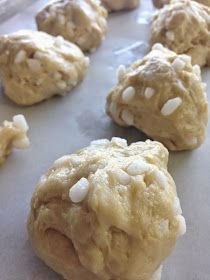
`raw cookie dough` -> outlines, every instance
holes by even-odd
[[[114,0],[116,1],[110,0],[101,0],[102,3],[106,8],[109,12],[122,10],[135,9],[137,7],[138,7],[140,0]]]
[[[61,37],[54,37],[43,32],[25,31],[21,31],[10,35],[0,36],[0,69],[2,76],[2,80],[4,88],[4,92],[11,100],[20,105],[31,105],[37,103],[54,95],[62,95],[69,91],[79,83],[85,76],[89,63],[89,58],[85,57],[79,48],[75,45],[66,41]]]
[[[29,128],[27,123],[23,115],[17,115],[13,117],[13,122],[5,121],[3,122],[3,126],[0,127],[0,165],[4,162],[5,158],[11,153],[12,148],[23,149],[27,148],[30,144],[29,140],[27,136],[27,132]]]
[[[150,141],[134,143],[128,147],[126,140],[119,138],[112,138],[111,142],[106,139],[93,141],[90,146],[72,155],[68,155],[58,159],[46,174],[42,176],[33,195],[28,223],[28,229],[31,242],[36,253],[45,263],[68,280],[109,280],[113,279],[130,280],[155,280],[160,279],[161,270],[160,265],[172,251],[179,236],[185,233],[186,227],[179,200],[177,196],[175,183],[167,170],[168,152],[160,143]]]
[[[160,44],[156,44],[148,55],[134,63],[131,67],[127,69],[122,66],[118,70],[118,76],[119,82],[112,90],[107,98],[107,112],[117,124],[124,126],[133,126],[140,130],[153,139],[160,141],[171,150],[184,150],[196,148],[202,144],[205,138],[206,130],[208,119],[208,105],[205,90],[206,85],[201,82],[200,69],[198,65],[192,66],[190,57],[186,55],[179,55],[165,48]]]
[[[170,0],[153,0],[153,3],[155,7],[160,8],[161,8],[165,5],[170,3],[172,1]],[[194,1],[205,5],[210,7],[210,0],[192,0]]]
[[[209,28],[210,8],[194,1],[186,0],[171,1],[171,4],[167,5],[162,9],[154,16],[153,21],[151,27],[151,46],[155,43],[159,42],[179,54],[185,53],[191,56],[193,64],[197,64],[201,66],[210,65],[210,32]]]
[[[59,1],[55,1],[48,5],[41,11],[37,14],[36,18],[38,29],[46,32],[54,36],[61,35],[67,40],[76,44],[84,51],[88,51],[92,52],[99,47],[105,36],[107,29],[107,23],[106,19],[107,15],[107,11],[101,6],[100,2],[93,0],[61,0]]]

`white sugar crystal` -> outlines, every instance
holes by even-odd
[[[202,83],[203,90],[206,91],[207,88],[207,84],[206,83]]]
[[[61,36],[57,36],[55,39],[55,43],[54,43],[57,47],[61,47],[64,42],[64,38]]]
[[[198,76],[200,79],[201,75],[201,69],[199,65],[194,65],[193,68],[193,70],[197,77]]]
[[[20,50],[16,55],[14,62],[15,63],[17,64],[22,62],[27,59],[26,58],[27,55],[25,50]]]
[[[97,140],[91,141],[90,145],[98,146],[102,146],[107,145],[111,142],[107,139],[101,139]]]
[[[124,65],[120,65],[117,70],[117,78],[118,82],[121,82],[126,73],[126,67]]]
[[[56,71],[53,75],[53,78],[56,80],[61,80],[62,78],[62,77],[61,73],[57,72]]]
[[[127,168],[127,173],[132,176],[144,174],[145,172],[149,171],[150,167],[149,164],[148,164],[142,160],[136,160],[132,162]]]
[[[78,203],[84,200],[88,193],[90,184],[89,185],[89,181],[85,178],[81,178],[76,184],[72,186],[69,192],[69,196],[73,203]]]
[[[127,124],[125,125],[132,126],[134,123],[134,118],[131,112],[127,110],[123,110],[122,112],[122,116],[121,116],[123,121]]]
[[[187,64],[191,64],[192,60],[190,56],[184,54],[179,57]]]
[[[197,137],[192,137],[194,138],[189,139],[187,142],[188,145],[193,146],[197,145],[198,144],[198,140]]]
[[[184,61],[178,57],[173,61],[172,66],[177,72],[178,72],[182,71],[185,67],[186,64],[185,61]]]
[[[163,189],[167,188],[168,184],[168,181],[166,175],[160,170],[155,170],[155,177],[156,181],[158,184],[160,188],[165,188]]]
[[[186,232],[186,223],[185,218],[181,215],[177,215],[176,218],[179,223],[179,236],[181,236],[185,234]]]
[[[89,167],[89,171],[95,173],[99,167],[98,166],[97,164],[91,164]]]
[[[12,143],[14,148],[21,149],[25,149],[29,147],[30,143],[29,139],[26,137],[13,141],[13,143]]]
[[[59,168],[63,166],[66,162],[68,162],[70,158],[68,157],[70,156],[66,155],[56,160],[53,165],[55,168]]]
[[[161,265],[155,273],[154,273],[150,279],[151,280],[161,280],[162,272],[162,267]]]
[[[41,64],[39,60],[35,59],[27,59],[27,63],[31,71],[36,72],[41,72]]]
[[[60,25],[64,25],[65,23],[65,19],[64,15],[60,14],[58,16],[58,23],[59,21]]]
[[[175,197],[173,205],[173,210],[175,215],[181,215],[182,213],[182,211],[179,198],[177,197]]]
[[[67,86],[66,82],[62,81],[60,81],[56,83],[57,87],[62,90],[66,89],[67,87]]]
[[[47,180],[47,176],[46,175],[42,175],[39,180],[38,183],[39,184],[44,184]]]
[[[13,117],[13,121],[15,126],[20,129],[24,132],[27,132],[29,128],[29,127],[25,118],[23,115],[17,115]]]
[[[122,93],[122,98],[123,102],[128,103],[134,98],[135,94],[135,88],[131,86],[129,87],[127,87]]]
[[[76,26],[75,25],[72,21],[67,22],[67,25],[66,25],[69,32],[70,32],[74,29],[75,29]]]
[[[149,88],[149,87],[145,89],[144,95],[146,99],[150,99],[155,93],[155,90],[153,88]]]
[[[166,34],[167,39],[171,41],[174,41],[175,37],[175,35],[173,31],[167,31]]]
[[[84,59],[86,67],[87,66],[88,67],[90,63],[90,61],[89,57],[85,57]]]
[[[126,147],[128,146],[127,140],[119,137],[114,137],[111,139],[111,143],[112,143],[119,146]]]
[[[83,163],[83,161],[82,157],[75,155],[71,155],[70,160],[70,161],[74,167],[76,167]]]
[[[121,169],[117,169],[119,170],[115,170],[113,173],[118,182],[123,185],[128,185],[130,182],[130,177],[126,172]]]
[[[163,50],[164,48],[162,44],[158,43],[157,42],[154,46],[153,44],[152,50]]]
[[[176,97],[176,98],[171,99],[166,102],[163,106],[161,110],[162,115],[164,116],[168,116],[175,112],[177,109],[182,103],[182,99],[180,97]]]

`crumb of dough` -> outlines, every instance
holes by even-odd
[[[4,121],[2,126],[0,128],[0,165],[4,162],[6,157],[10,154],[13,148],[20,149],[24,149],[28,148],[30,143],[28,138],[27,136],[27,132],[29,128],[25,118],[23,115],[17,115],[13,117],[13,121],[12,122],[6,121]]]
[[[190,56],[184,55],[177,55],[176,53],[165,48],[160,44],[155,44],[151,52],[142,59],[137,61],[127,69],[121,65],[116,74],[120,77],[116,86],[112,89],[107,98],[106,110],[109,116],[118,124],[126,127],[133,126],[140,130],[153,139],[162,142],[165,146],[171,150],[184,150],[197,148],[204,142],[207,128],[208,118],[208,103],[206,95],[206,85],[202,82],[200,66],[196,65],[192,65]]]
[[[168,151],[162,144],[148,140],[144,142],[139,142],[128,145],[126,140],[118,137],[114,137],[110,140],[104,139],[92,141],[90,145],[74,154],[65,156],[55,161],[51,168],[41,177],[32,198],[28,224],[29,237],[36,254],[51,268],[68,280],[105,280],[118,279],[137,280],[141,279],[148,280],[160,280],[163,261],[170,255],[179,237],[185,233],[186,225],[173,179],[167,171]]]

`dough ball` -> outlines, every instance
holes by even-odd
[[[109,280],[113,279],[132,280],[153,280],[160,279],[161,269],[157,270],[165,259],[172,251],[179,236],[185,233],[186,227],[176,190],[175,183],[167,171],[168,153],[161,143],[149,141],[133,143],[129,147],[126,140],[114,137],[110,142],[106,139],[93,141],[90,146],[72,155],[68,155],[58,159],[46,174],[42,176],[33,195],[28,223],[28,229],[31,242],[36,253],[46,264],[59,273],[67,280]]]
[[[172,1],[170,0],[152,0],[155,7],[157,8],[161,8],[165,5],[170,3]],[[210,7],[210,0],[192,0],[194,1],[205,5]]]
[[[17,115],[13,117],[13,121],[12,122],[6,121],[4,121],[2,126],[0,126],[0,164],[2,164],[7,156],[10,154],[12,149],[15,148],[20,149],[24,149],[28,147],[30,143],[28,138],[27,136],[27,132],[29,128],[24,116],[22,115]]]
[[[151,44],[159,42],[166,46],[170,49],[174,51],[179,54],[183,54],[184,53],[191,56],[193,64],[197,64],[201,66],[210,65],[210,33],[209,26],[210,8],[190,0],[181,0],[177,1],[171,1],[171,5],[167,5],[162,9],[161,9],[153,19],[151,27]]]
[[[10,35],[0,36],[0,69],[2,76],[2,80],[4,88],[4,92],[11,100],[20,105],[31,105],[37,103],[54,95],[62,95],[69,91],[79,83],[85,76],[89,63],[89,58],[85,57],[79,48],[75,45],[66,41],[61,37],[54,37],[43,32],[21,31]]]
[[[109,12],[123,10],[136,9],[134,8],[138,7],[140,0],[114,0],[116,1],[110,0],[101,0],[102,3],[106,8]]]
[[[150,137],[161,142],[171,150],[184,150],[196,148],[202,144],[205,138],[206,129],[208,120],[208,105],[205,90],[206,85],[201,82],[200,69],[198,65],[192,66],[190,57],[186,55],[179,55],[165,48],[160,44],[156,44],[148,55],[134,63],[131,67],[127,69],[122,66],[118,69],[118,76],[119,82],[112,90],[107,98],[107,112],[117,124],[124,126],[133,126],[142,131]]]
[[[101,5],[99,1],[93,0],[59,0],[61,1],[56,1],[46,6],[43,10],[38,13],[36,17],[37,25],[39,30],[44,31],[54,36],[61,35],[67,40],[76,44],[84,51],[88,51],[93,52],[97,48],[98,48],[104,39],[107,29],[107,23],[106,19],[107,15],[107,11]]]

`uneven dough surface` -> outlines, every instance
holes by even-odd
[[[201,66],[210,65],[210,31],[209,22],[210,12],[210,8],[194,1],[186,0],[173,0],[170,4],[165,6],[154,16],[153,21],[151,27],[151,45],[158,42],[179,54],[183,54],[184,53],[190,55],[192,58],[192,63],[197,64]]]
[[[106,8],[109,12],[123,10],[136,9],[134,8],[138,7],[140,0],[114,0],[116,1],[110,0],[101,0],[102,3]]]
[[[106,19],[107,15],[107,11],[101,5],[99,1],[93,0],[59,0],[61,1],[56,1],[46,6],[43,10],[38,13],[36,17],[37,25],[39,30],[44,31],[54,36],[61,35],[67,40],[76,44],[84,51],[88,51],[92,52],[99,47],[102,41],[104,40],[107,29],[107,23]]]
[[[156,44],[148,55],[134,63],[131,67],[127,69],[121,65],[118,71],[118,83],[112,90],[107,98],[107,112],[117,124],[124,126],[133,126],[140,130],[153,139],[161,142],[171,150],[184,150],[196,148],[202,144],[205,138],[208,119],[208,104],[205,89],[206,85],[201,82],[200,69],[198,65],[192,66],[190,57],[186,55],[179,55],[165,48],[160,44]]]
[[[80,49],[75,45],[66,41],[61,37],[54,37],[43,32],[25,31],[21,31],[10,35],[0,36],[0,69],[4,88],[4,92],[11,100],[20,105],[31,105],[37,103],[54,95],[62,95],[68,92],[80,82],[85,77],[89,64],[89,58],[85,57]]]
[[[13,148],[22,149],[24,149],[28,147],[30,143],[28,138],[27,136],[27,132],[29,128],[27,123],[23,115],[17,115],[13,117],[13,121],[12,122],[6,121],[4,121],[2,126],[0,126],[0,166],[5,160],[6,156],[8,156]]]
[[[130,280],[159,280],[161,273],[161,263],[171,252],[179,236],[185,233],[186,227],[176,190],[174,181],[167,171],[168,151],[161,143],[149,141],[133,143],[129,147],[126,140],[114,137],[110,142],[106,139],[93,141],[90,146],[74,154],[65,156],[55,161],[54,165],[41,178],[33,195],[28,223],[28,229],[31,242],[36,253],[45,263],[68,280],[109,280],[113,279]]]
[[[152,0],[155,7],[160,8],[161,8],[165,5],[170,3],[172,1],[170,0]],[[192,0],[194,1],[210,7],[210,0]]]

